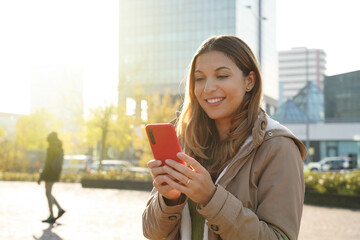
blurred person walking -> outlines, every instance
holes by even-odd
[[[55,182],[59,181],[62,168],[63,158],[64,154],[63,152],[62,143],[59,139],[56,132],[52,132],[48,135],[47,140],[49,144],[46,155],[46,160],[44,168],[37,182],[39,185],[42,180],[45,181],[45,191],[49,207],[50,215],[47,219],[41,222],[53,223],[65,213],[65,210],[60,206],[58,202],[52,194],[52,188]],[[58,214],[55,218],[53,212],[53,207],[54,203],[58,209]]]

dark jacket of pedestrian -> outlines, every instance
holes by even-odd
[[[57,134],[54,132],[48,135],[47,141],[49,142],[49,146],[47,150],[46,156],[46,160],[44,168],[40,176],[40,181],[42,180],[50,182],[55,182],[59,181],[62,169],[63,157],[63,153],[62,142],[58,139]]]

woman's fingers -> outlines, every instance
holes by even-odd
[[[156,177],[153,182],[153,185],[157,190],[160,194],[169,199],[176,199],[180,197],[181,193],[181,192],[175,189],[167,183],[170,181],[173,181],[170,175],[160,175]]]
[[[165,182],[166,184],[166,180],[165,175],[159,175],[155,177],[153,181],[153,186],[157,188],[160,186],[164,185]]]
[[[186,184],[188,180],[189,179],[191,179],[180,172],[176,170],[174,170],[174,168],[168,166],[164,166],[164,170],[169,174],[172,180],[176,179],[180,182],[184,184]]]
[[[153,177],[154,178],[159,175],[166,174],[166,172],[163,167],[155,167],[151,169],[151,173]]]
[[[189,189],[185,186],[187,185],[183,184],[182,183],[172,179],[169,177],[167,178],[165,177],[166,182],[168,186],[169,186],[173,189],[175,189],[189,196]]]
[[[208,171],[199,163],[194,159],[187,155],[182,153],[178,153],[178,157],[186,162],[192,169],[177,162],[169,159],[165,161],[168,166],[162,166],[168,175],[163,178],[169,186],[185,194],[195,202],[205,205],[209,202],[214,193],[216,188],[214,184]],[[176,180],[171,179],[170,176],[172,176]]]
[[[189,164],[194,171],[195,169],[195,172],[203,172],[207,170],[197,161],[193,158],[181,152],[179,152],[178,154],[177,152],[177,157]]]
[[[166,160],[166,165],[162,165],[162,162],[158,160],[154,160],[147,162],[154,180],[153,184],[160,194],[169,199],[176,199],[180,196],[181,192],[185,194],[194,201],[204,205],[210,200],[216,188],[208,171],[198,162],[193,158],[181,152],[177,154],[180,159],[186,162],[190,167],[184,165],[176,161],[170,159]]]
[[[196,177],[197,173],[207,173],[207,171],[201,164],[191,157],[183,153],[178,153],[177,155],[180,159],[185,161],[191,168],[188,167],[176,161],[169,159],[166,160],[165,163],[172,168],[181,173],[187,177],[192,179]],[[188,179],[177,179],[180,180],[185,180],[185,182],[183,181],[181,182],[185,183]],[[170,175],[174,176],[175,178],[177,177],[172,174]],[[167,173],[169,173],[170,174],[171,173],[167,171]]]
[[[162,162],[159,160],[150,160],[147,164],[147,166],[151,169],[155,167],[157,167],[161,166]]]
[[[158,175],[165,174],[165,172],[162,166],[161,167],[162,163],[160,160],[150,160],[147,164],[148,168],[149,167],[151,171],[152,178],[155,179]]]

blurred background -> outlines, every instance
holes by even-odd
[[[165,0],[120,0],[114,1],[86,0],[0,0],[0,172],[16,172],[37,173],[44,163],[47,144],[45,138],[50,131],[57,131],[64,145],[65,154],[64,171],[90,171],[101,160],[123,160],[132,166],[144,166],[152,157],[144,129],[145,123],[170,122],[181,105],[187,68],[198,46],[208,37],[221,34],[236,35],[248,43],[257,57],[263,74],[264,94],[262,105],[269,115],[282,123],[306,144],[309,154],[305,165],[309,170],[324,171],[358,167],[360,162],[360,44],[360,32],[356,30],[360,19],[360,2],[355,0],[222,0]],[[331,157],[331,163],[320,161]]]

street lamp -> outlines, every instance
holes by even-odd
[[[309,155],[311,155],[310,150],[309,131],[309,93],[310,89],[309,82],[309,69],[308,62],[309,60],[308,53],[309,55],[308,48],[305,48],[305,54],[306,60],[305,58],[306,70],[306,107],[305,105],[306,113],[306,148],[308,152],[306,159],[307,164],[309,161]]]
[[[258,14],[256,14],[251,11],[254,16],[258,21],[258,61],[260,66],[261,66],[262,58],[262,22],[263,20],[267,20],[267,18],[263,17],[262,14],[262,0],[258,0]],[[246,5],[245,7],[251,10],[252,8],[252,6],[250,5]]]

